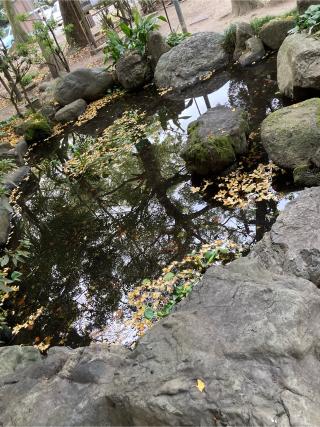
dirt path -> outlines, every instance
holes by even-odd
[[[187,27],[189,32],[193,33],[201,31],[208,31],[223,32],[231,22],[244,21],[249,22],[254,18],[268,15],[272,15],[276,16],[289,11],[296,7],[296,0],[284,0],[274,7],[267,4],[263,7],[255,10],[249,14],[238,17],[232,16],[231,9],[231,0],[183,0],[181,4]],[[103,66],[103,61],[104,57],[102,51],[92,57],[88,50],[85,52],[80,52],[79,57],[73,59],[71,65],[71,70],[82,67],[92,67]],[[8,118],[16,112],[9,101],[0,100],[0,121]],[[170,5],[166,8],[173,30],[181,31],[178,21],[174,6]],[[166,36],[170,31],[168,23],[163,23],[160,30]],[[159,13],[164,15],[164,11],[160,9]],[[94,30],[97,31],[97,26]],[[36,90],[34,95],[37,95]]]

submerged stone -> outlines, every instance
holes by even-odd
[[[219,106],[210,109],[197,120],[189,125],[188,132],[188,142],[186,147],[181,154],[189,171],[202,175],[217,174],[229,166],[235,161],[238,154],[243,154],[247,148],[247,143],[246,136],[248,129],[248,120],[246,112],[241,109],[234,109],[224,106]]]

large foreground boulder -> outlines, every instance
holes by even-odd
[[[263,25],[259,33],[259,36],[263,42],[265,46],[273,50],[278,50],[285,39],[288,35],[288,32],[295,27],[296,21],[293,16],[289,16],[285,18],[278,18],[274,19]]]
[[[120,58],[116,65],[116,72],[117,78],[122,87],[128,90],[133,90],[138,89],[142,87],[149,82],[152,78],[152,74],[151,65],[147,58],[147,57],[141,55],[137,52],[133,52],[129,51]]]
[[[202,79],[207,77],[209,73],[214,72],[226,66],[229,61],[229,56],[223,47],[223,36],[219,34],[211,32],[197,33],[186,39],[180,44],[161,56],[157,65],[155,72],[155,79],[156,85],[160,88],[171,88],[175,90],[182,90],[197,83]]]
[[[247,148],[246,134],[248,129],[248,120],[247,115],[242,109],[234,109],[224,106],[218,106],[209,110],[188,126],[188,142],[186,147],[181,154],[186,163],[187,169],[200,175],[217,174],[236,161],[236,156],[245,152]]]
[[[278,52],[277,63],[277,78],[280,92],[285,95],[291,98],[298,96],[305,90],[319,90],[320,86],[320,40],[312,36],[305,34],[295,34],[289,36],[285,39]]]
[[[96,100],[104,96],[108,90],[114,85],[112,74],[108,72],[103,68],[96,68],[90,69],[84,68],[80,68],[69,73],[63,77],[55,84],[54,91],[54,98],[60,105],[64,106],[71,103],[77,99],[81,98],[88,102]]]
[[[290,169],[294,171],[295,180],[300,184],[309,185],[320,185],[320,173],[319,175],[320,162],[320,98],[314,98],[309,100],[280,109],[270,114],[263,122],[261,128],[261,141],[271,160],[279,166],[286,169]],[[307,176],[308,182],[301,181],[301,173]],[[312,172],[314,176],[313,181],[311,180]]]
[[[267,426],[276,425],[285,427],[296,426],[313,427],[320,424],[320,379],[319,375],[320,311],[320,240],[318,231],[320,227],[320,187],[303,191],[299,198],[289,204],[269,233],[253,250],[249,257],[237,260],[226,266],[212,267],[187,299],[178,305],[176,312],[157,324],[142,338],[134,351],[128,351],[116,346],[96,345],[79,349],[55,348],[50,350],[48,356],[40,358],[35,348],[8,347],[0,349],[0,425],[5,426],[147,426],[166,425]],[[198,379],[202,381],[204,388],[197,388]]]

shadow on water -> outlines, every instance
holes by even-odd
[[[74,347],[87,344],[93,339],[91,333],[104,327],[125,296],[126,292],[139,284],[145,278],[156,278],[164,266],[183,257],[198,246],[219,239],[230,239],[249,248],[269,230],[279,211],[292,195],[288,194],[278,203],[272,200],[250,205],[247,209],[230,210],[219,206],[213,199],[192,191],[192,181],[179,154],[186,139],[186,131],[188,124],[209,108],[220,104],[245,108],[250,114],[251,130],[256,130],[266,114],[282,106],[284,102],[276,95],[275,58],[270,57],[264,63],[246,70],[233,69],[219,78],[219,87],[210,87],[211,82],[206,82],[198,92],[170,99],[159,97],[152,87],[142,93],[123,97],[113,105],[101,110],[96,118],[80,128],[71,131],[45,149],[39,148],[32,157],[34,174],[20,201],[21,213],[17,227],[32,241],[32,253],[23,271],[24,280],[16,300],[15,313],[9,320],[13,324],[22,323],[40,307],[44,307],[44,313],[31,331],[20,331],[15,343],[31,343],[38,337],[52,336],[52,344],[65,344]],[[129,153],[112,173],[100,178],[71,179],[65,172],[64,164],[81,144],[89,144],[125,110],[140,109],[159,123],[152,137],[138,144],[134,153]]]

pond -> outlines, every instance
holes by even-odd
[[[124,95],[120,99],[100,110],[98,115],[86,124],[70,129],[62,136],[50,142],[48,146],[35,149],[30,158],[33,173],[18,202],[20,208],[17,217],[17,235],[22,234],[32,242],[31,254],[23,268],[23,282],[12,304],[9,325],[21,324],[41,307],[43,311],[32,327],[20,331],[14,343],[32,344],[49,335],[52,345],[82,346],[105,339],[129,344],[132,338],[125,327],[125,317],[119,322],[115,315],[121,309],[125,311],[127,293],[147,278],[157,278],[161,273],[163,268],[175,260],[179,260],[201,245],[217,240],[230,240],[244,247],[246,251],[269,230],[279,212],[294,195],[290,190],[291,180],[283,176],[275,190],[278,194],[278,202],[272,199],[249,204],[246,208],[231,209],[220,204],[214,198],[217,178],[212,177],[213,189],[206,192],[197,191],[202,182],[188,173],[179,154],[186,141],[186,132],[188,124],[209,108],[219,104],[245,108],[250,116],[253,163],[267,163],[266,154],[255,143],[260,123],[268,113],[282,106],[284,101],[277,95],[275,58],[271,56],[262,63],[245,70],[233,69],[220,75],[213,88],[210,82],[198,93],[168,99],[158,95],[152,86],[137,94]],[[101,159],[97,158],[90,170],[80,176],[71,172],[76,158],[78,167],[84,159],[84,154],[104,135],[108,138],[108,127],[135,110],[145,114],[143,121],[146,125],[140,142],[134,146],[127,144],[123,149]]]

